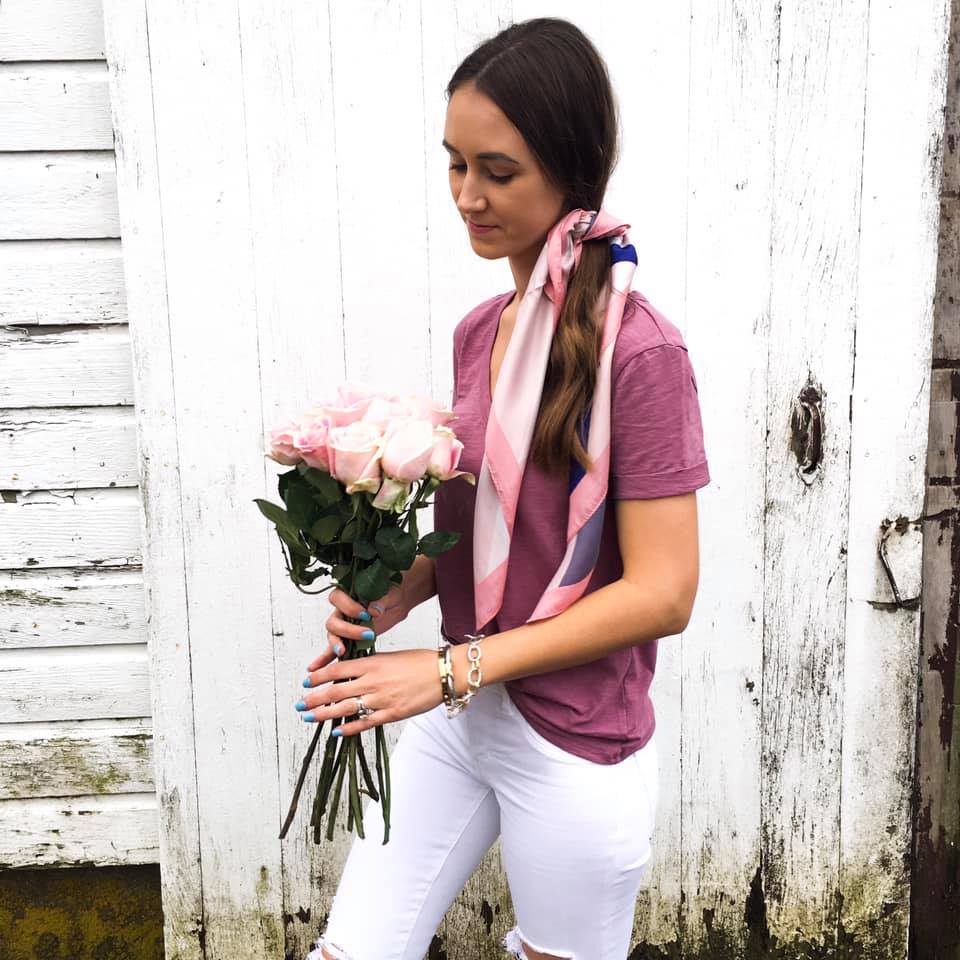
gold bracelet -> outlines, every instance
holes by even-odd
[[[438,646],[438,661],[443,701],[448,707],[452,706],[453,700],[450,690],[452,686],[452,667],[448,650],[449,644]]]

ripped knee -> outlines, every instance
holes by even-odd
[[[541,947],[534,947],[521,934],[517,925],[507,932],[503,940],[503,946],[518,960],[577,960],[572,952],[553,952]]]
[[[349,954],[337,945],[332,943],[324,937],[322,937],[314,942],[315,949],[309,952],[304,960],[352,960]]]

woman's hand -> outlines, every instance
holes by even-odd
[[[393,584],[384,596],[370,603],[368,610],[338,587],[334,588],[328,597],[333,608],[325,623],[327,633],[328,647],[307,665],[307,671],[318,669],[331,661],[334,657],[345,652],[345,639],[362,639],[365,631],[372,630],[375,636],[379,636],[408,616],[409,610],[402,584]],[[364,622],[357,624],[347,621],[344,617],[361,618]]]
[[[432,709],[443,700],[437,652],[428,648],[387,652],[331,663],[318,669],[310,669],[304,684],[311,688],[301,697],[306,709],[301,714],[302,720],[319,722],[351,716],[358,711],[356,696],[363,695],[363,704],[375,711],[372,715],[340,726],[343,735],[348,736],[385,723],[394,722]]]

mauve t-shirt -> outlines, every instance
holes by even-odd
[[[696,381],[686,347],[678,329],[637,291],[629,292],[612,360],[612,444],[607,506],[596,566],[585,594],[619,579],[623,571],[612,499],[663,497],[693,491],[709,483]],[[583,664],[504,681],[509,694],[521,714],[542,737],[571,753],[601,764],[616,764],[645,745],[655,730],[655,716],[649,690],[656,666],[657,640],[621,649]],[[549,476],[528,457],[523,476],[509,555],[508,574],[500,613],[481,630],[486,635],[519,627],[527,621],[565,554],[568,513],[568,476]],[[457,324],[453,336],[454,387],[452,408],[457,418],[449,424],[464,445],[458,468],[479,476],[490,404],[490,360],[501,314],[513,296],[513,289],[480,303]],[[444,637],[452,643],[466,642],[466,634],[474,634],[473,523],[476,488],[461,477],[440,484],[434,497],[434,529],[461,531],[459,543],[436,558],[436,579]]]

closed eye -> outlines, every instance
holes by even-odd
[[[502,176],[498,176],[491,173],[489,175],[491,179],[499,183],[505,183],[512,179],[514,175],[513,174]],[[458,171],[467,169],[465,164],[459,164],[457,165],[450,165],[449,169]]]

